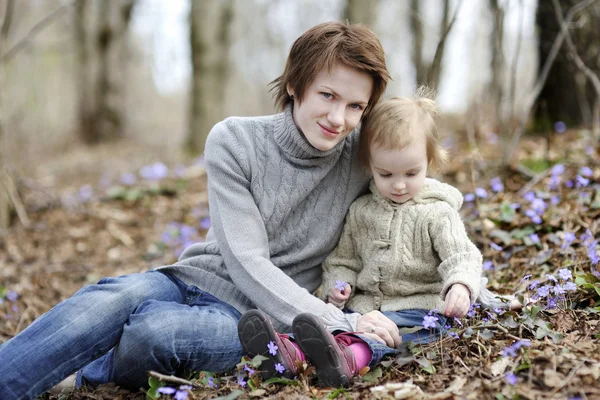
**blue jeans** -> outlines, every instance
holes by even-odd
[[[436,322],[436,328],[428,329],[423,329],[410,333],[402,335],[402,339],[403,343],[411,341],[417,344],[422,344],[429,343],[440,338],[448,330],[444,327],[447,322],[447,318],[439,314],[435,313],[431,314],[439,319]],[[429,314],[429,310],[415,309],[395,311],[385,311],[381,313],[389,318],[400,328],[408,328],[422,326],[424,317]],[[373,354],[369,367],[374,368],[384,357],[395,355],[397,350],[389,347],[375,340],[359,335],[358,336],[368,344]]]
[[[194,286],[189,286],[173,276],[155,271],[102,279],[97,284],[84,287],[71,297],[58,304],[19,334],[0,346],[0,399],[33,399],[79,369],[76,383],[96,385],[111,382],[134,391],[147,385],[147,371],[152,370],[165,374],[176,374],[186,370],[205,370],[220,372],[232,369],[244,354],[236,332],[240,314],[236,309]]]

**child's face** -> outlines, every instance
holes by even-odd
[[[370,156],[371,164],[371,171],[377,188],[384,197],[396,203],[403,203],[413,198],[423,186],[427,171],[427,167],[428,163],[426,151],[426,140],[424,136],[413,139],[412,143],[400,150],[389,149],[385,149],[375,146],[371,148]]]
[[[325,151],[330,150],[347,136],[358,124],[369,101],[372,92],[373,78],[366,73],[341,65],[336,65],[330,72],[323,70],[317,75],[312,83],[307,86],[301,104],[298,100],[294,101],[293,115],[295,124],[304,135],[309,143],[318,150]],[[290,94],[294,95],[293,88],[288,88]]]

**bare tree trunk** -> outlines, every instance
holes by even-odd
[[[98,143],[103,141],[121,138],[124,134],[124,111],[122,71],[125,67],[125,59],[122,55],[122,49],[127,47],[127,32],[135,0],[118,0],[93,2],[89,0],[79,0],[74,22],[78,59],[79,135],[86,143]]]
[[[11,189],[4,184],[4,176],[7,175],[5,169],[4,150],[5,120],[6,116],[2,112],[5,101],[4,96],[2,91],[0,91],[0,230],[8,228],[10,224],[12,215],[14,211],[14,207],[9,194]],[[3,14],[2,22],[0,30],[0,54],[6,53],[6,43],[12,20],[14,5],[13,0],[7,0],[6,5],[4,10],[2,10]],[[5,77],[5,61],[0,59],[0,87],[2,87]],[[4,4],[0,3],[0,6]]]
[[[492,78],[488,89],[491,101],[496,113],[494,124],[499,128],[504,124],[503,116],[502,101],[504,90],[504,78],[505,60],[503,52],[504,20],[505,11],[499,4],[498,0],[489,0],[490,9],[492,13],[493,21],[493,32],[490,39],[491,53],[491,62]]]
[[[193,79],[190,107],[189,128],[186,144],[188,150],[193,153],[200,154],[204,153],[204,147],[207,135],[214,124],[223,118],[223,110],[225,91],[229,73],[229,56],[231,26],[233,15],[233,2],[229,0],[205,0],[191,2],[190,27],[190,41],[192,57]]]
[[[376,21],[376,16],[378,4],[378,0],[347,0],[343,16],[343,19],[348,21],[351,23],[361,23],[373,29]]]
[[[424,40],[423,25],[420,13],[419,0],[411,0],[410,7],[410,23],[413,41],[412,54],[412,59],[416,74],[416,79],[417,87],[425,83],[426,78],[429,67],[425,63],[423,59],[423,50]]]
[[[549,73],[547,81],[540,94],[535,116],[537,123],[546,126],[556,121],[564,121],[568,126],[587,125],[591,124],[596,94],[593,86],[573,61],[571,57],[569,48],[564,47],[559,52]],[[600,39],[600,2],[594,2],[569,29],[574,44],[584,64],[596,74],[600,74],[600,49],[597,44]],[[548,58],[553,40],[560,33],[561,28],[555,16],[554,8],[551,1],[540,1],[536,14],[536,23],[539,28],[539,43],[540,65]],[[561,0],[561,7],[566,8],[579,4],[580,0]]]

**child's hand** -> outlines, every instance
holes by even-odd
[[[464,284],[457,283],[452,286],[448,292],[445,299],[445,307],[443,311],[443,315],[450,317],[455,317],[460,318],[464,316],[468,311],[470,304],[470,290]]]
[[[343,309],[346,303],[350,297],[351,292],[351,288],[349,284],[344,282],[340,282],[340,286],[336,281],[336,286],[330,289],[328,293],[328,302],[332,304],[341,309]],[[343,289],[339,288],[343,286]]]

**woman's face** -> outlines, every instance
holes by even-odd
[[[302,103],[295,99],[293,107],[293,115],[295,124],[312,146],[319,150],[324,151],[330,150],[347,136],[358,124],[370,99],[373,85],[373,79],[369,74],[341,65],[337,65],[328,72],[324,68],[315,78],[311,84],[307,86]],[[290,95],[294,95],[293,88],[288,88]]]

